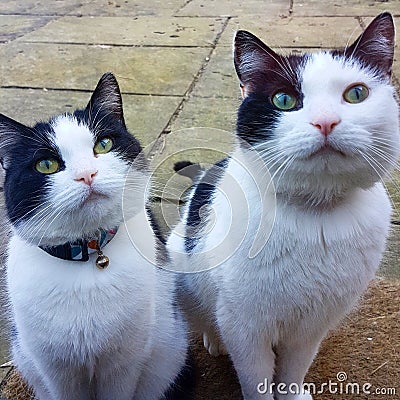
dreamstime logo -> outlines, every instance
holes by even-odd
[[[176,272],[199,272],[213,268],[225,262],[239,251],[246,254],[250,259],[256,257],[266,244],[274,224],[276,203],[274,186],[267,166],[257,151],[231,133],[222,130],[209,128],[189,128],[168,134],[167,143],[154,156],[151,161],[151,177],[146,177],[142,172],[140,163],[134,163],[131,167],[126,179],[123,202],[124,218],[131,241],[138,251],[147,259],[154,263],[154,249],[145,239],[145,234],[138,233],[135,229],[143,223],[143,208],[145,199],[148,193],[155,205],[156,217],[169,237],[169,251],[172,262],[163,267]],[[182,218],[190,191],[201,179],[201,185],[196,204],[188,218]],[[176,173],[173,166],[179,161],[189,161],[202,164],[189,165]],[[142,151],[148,155],[156,146],[153,142]],[[193,262],[189,264],[185,255],[187,251],[191,252]],[[142,205],[141,213],[134,205],[138,203]],[[133,219],[137,219],[137,223],[126,224]],[[141,188],[145,179],[147,184],[146,188]],[[210,239],[204,244],[202,239],[206,237]],[[210,201],[217,198],[216,203]],[[184,219],[189,222],[182,223]]]
[[[310,394],[314,395],[319,394],[330,394],[361,395],[396,396],[396,388],[392,387],[374,387],[374,385],[368,382],[358,383],[348,381],[348,374],[342,371],[336,374],[336,381],[332,380],[320,384],[310,383],[304,383],[301,385],[294,383],[287,384],[283,383],[268,382],[268,378],[258,384],[257,389],[258,393],[263,394],[272,394],[276,393],[285,395],[290,394],[294,394],[299,395]]]

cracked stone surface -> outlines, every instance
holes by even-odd
[[[22,1],[16,0],[8,0],[0,3],[0,14],[31,15],[44,15],[51,16],[64,15],[78,7],[82,2],[79,0],[57,0],[52,2],[45,0],[26,0]]]
[[[16,15],[0,15],[0,42],[8,42],[24,35],[48,23],[52,18],[48,17],[26,16]]]
[[[194,0],[187,3],[177,14],[179,16],[192,16],[196,17],[213,16],[240,16],[240,15],[252,17],[255,15],[263,14],[276,17],[289,14],[290,2],[289,0],[266,0],[262,1],[252,0],[241,0],[237,1],[223,0]]]
[[[3,61],[0,65],[0,79],[1,85],[23,87],[86,90],[93,90],[93,86],[104,72],[111,71],[116,75],[124,92],[140,94],[151,94],[183,96],[188,89],[208,54],[209,50],[205,48],[188,48],[178,47],[173,50],[162,47],[151,48],[143,47],[135,48],[100,45],[94,46],[45,43],[14,43],[10,46],[3,46],[0,50],[0,57]]]
[[[225,18],[209,18],[201,19],[165,17],[156,18],[147,16],[140,16],[135,18],[127,17],[100,17],[65,17],[52,21],[44,27],[24,36],[22,40],[26,42],[52,43],[56,42],[65,43],[85,43],[118,46],[177,46],[208,47],[212,46],[217,35],[222,30]]]
[[[74,8],[70,13],[77,16],[88,15],[97,17],[98,16],[109,16],[113,17],[118,16],[127,16],[132,17],[144,15],[147,15],[155,17],[174,15],[186,4],[187,0],[135,0],[134,2],[126,0],[116,0],[112,1],[106,0],[95,0],[97,1],[85,2],[81,2],[80,6]]]
[[[90,93],[77,92],[72,91],[21,89],[0,89],[0,109],[2,113],[27,125],[31,125],[40,120],[48,120],[51,116],[67,112],[72,112],[76,109],[86,107],[90,97]],[[124,94],[123,96],[124,112],[125,121],[129,130],[140,140],[143,147],[151,145],[158,137],[160,133],[168,123],[170,116],[178,108],[180,101],[179,97],[162,96],[140,95],[141,96]],[[92,88],[93,90],[97,82],[93,82]],[[153,118],[156,113],[158,118]]]
[[[389,11],[395,14],[399,14],[400,4],[399,0],[390,0],[386,1],[376,0],[351,0],[353,1],[342,0],[331,2],[322,2],[318,0],[308,0],[304,1],[294,1],[293,12],[293,16],[371,16],[375,16],[381,12],[385,11]]]
[[[270,17],[267,19],[263,16],[258,15],[253,17],[249,20],[244,17],[235,18],[231,19],[221,38],[220,44],[231,47],[235,31],[239,29],[247,30],[259,37],[271,47],[282,48],[288,47],[321,48],[344,47],[348,41],[355,40],[362,31],[359,21],[354,17],[333,17],[329,18],[319,17],[297,17],[281,18],[275,19]],[[336,28],[340,26],[339,30]]]

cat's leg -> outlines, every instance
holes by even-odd
[[[303,382],[306,374],[318,350],[321,341],[324,335],[321,334],[317,335],[312,335],[307,337],[304,335],[293,340],[288,340],[276,346],[276,357],[275,386],[280,383],[284,384],[283,389],[280,394],[278,390],[275,393],[275,400],[312,400],[311,394],[303,389]]]
[[[36,400],[91,400],[90,394],[89,381],[88,377],[83,377],[81,369],[71,371],[69,366],[65,366],[60,370],[51,363],[47,368],[42,368],[43,375],[37,374],[34,364],[30,364],[28,372],[24,367],[21,373],[27,382],[33,389]]]
[[[42,400],[91,400],[90,382],[90,378],[86,367],[82,366],[74,366],[61,362],[49,362],[48,364],[40,366],[46,378],[46,385],[49,395],[41,397],[36,391],[37,399]]]
[[[147,363],[140,376],[134,398],[136,400],[161,399],[167,390],[175,381],[184,368],[186,360],[188,343],[187,344],[186,333],[183,323],[181,332],[175,326],[181,323],[177,321],[176,325],[158,332],[156,338],[151,356],[149,358]]]
[[[45,399],[49,399],[50,395],[45,385],[41,375],[31,358],[27,357],[25,353],[20,350],[19,346],[15,345],[12,346],[13,362],[17,367],[18,371],[26,382],[31,388],[34,388],[35,398],[40,400]]]
[[[13,357],[18,370],[29,386],[33,389],[36,400],[90,400],[87,388],[85,389],[83,385],[75,379],[80,375],[76,371],[72,372],[65,364],[52,362],[50,358],[46,358],[44,353],[38,356],[26,349],[22,350],[23,344],[13,346]]]
[[[129,400],[136,399],[135,392],[138,383],[140,371],[143,366],[142,358],[138,360],[134,359],[126,360],[122,366],[118,360],[114,360],[110,357],[107,357],[107,360],[102,360],[98,365],[96,371],[96,400],[108,400],[112,399],[125,400]]]
[[[179,292],[180,305],[188,322],[190,329],[201,334],[204,346],[211,355],[216,357],[227,353],[217,328],[215,319],[216,297],[216,290],[214,285],[205,272],[197,275],[195,274],[185,277]]]
[[[244,400],[272,400],[274,399],[270,385],[273,379],[274,373],[275,355],[271,343],[266,336],[259,329],[253,329],[254,324],[248,323],[242,320],[238,324],[238,319],[234,314],[221,309],[218,315],[218,324],[227,350],[230,355],[239,379]]]

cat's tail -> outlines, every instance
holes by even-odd
[[[205,170],[203,169],[199,163],[193,163],[189,161],[179,161],[174,164],[174,171],[183,176],[185,176],[189,178],[195,183],[199,181],[203,174]]]
[[[191,351],[189,350],[186,362],[175,381],[170,387],[166,393],[163,400],[194,400],[195,391],[196,373],[194,357]]]

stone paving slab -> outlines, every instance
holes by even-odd
[[[307,0],[299,1],[295,0],[293,6],[293,16],[297,17],[298,16],[375,16],[384,11],[389,11],[396,15],[400,14],[400,0],[337,0],[328,2],[319,0]],[[338,25],[337,30],[340,30],[340,25]]]
[[[171,133],[162,136],[163,145],[159,149],[151,163],[152,167],[155,171],[155,196],[171,200],[175,203],[181,199],[181,195],[190,187],[192,182],[186,177],[175,174],[173,168],[175,163],[179,161],[190,161],[194,163],[199,163],[206,168],[225,157],[230,150],[235,132],[236,115],[240,100],[229,98],[206,98],[192,97],[184,103],[183,108],[178,117],[170,126]],[[167,188],[163,195],[161,190],[166,184]]]
[[[383,260],[380,268],[377,275],[386,277],[390,279],[400,279],[400,267],[399,263],[400,257],[400,227],[392,224],[392,231],[388,243],[387,249]]]
[[[0,42],[7,42],[15,39],[19,37],[48,23],[52,19],[49,17],[21,16],[19,15],[0,15]]]
[[[80,7],[75,8],[69,13],[76,15],[110,16],[128,16],[151,15],[155,16],[166,15],[173,15],[178,11],[186,4],[187,0],[137,0],[133,1],[123,0],[95,0],[97,1],[85,2],[81,2]]]
[[[234,35],[238,29],[242,29],[247,30],[259,37],[267,44],[272,47],[282,48],[289,47],[311,47],[322,48],[343,47],[350,41],[355,40],[362,31],[361,27],[357,19],[353,17],[315,17],[311,18],[303,17],[295,17],[273,19],[258,15],[249,19],[245,17],[234,18],[230,20],[220,40],[220,45],[232,46]]]
[[[252,15],[262,14],[276,17],[289,14],[290,4],[290,0],[241,0],[237,1],[223,0],[194,0],[189,2],[175,15],[182,16],[197,16],[201,17],[208,16],[229,16]]]
[[[46,120],[52,116],[65,112],[71,112],[78,108],[84,108],[90,97],[90,93],[67,91],[53,91],[14,89],[0,89],[0,113],[4,114],[25,124],[31,125],[40,120]],[[123,99],[124,113],[127,126],[131,133],[135,135],[140,141],[143,147],[145,147],[153,143],[158,137],[167,124],[170,117],[178,107],[181,100],[179,97],[155,96],[123,95]],[[93,89],[96,83],[96,82],[93,82]]]
[[[400,171],[398,167],[392,174],[392,176],[385,181],[385,185],[390,195],[391,201],[392,201],[393,211],[393,219],[399,221],[400,224]],[[399,249],[400,251],[400,246]]]
[[[241,101],[239,98],[206,98],[192,97],[184,103],[184,106],[177,119],[171,126],[171,132],[181,129],[195,127],[209,127],[223,130],[234,133],[236,120],[236,113]]]
[[[214,98],[231,98],[235,99],[240,98],[240,93],[239,82],[234,68],[233,57],[233,52],[231,47],[223,46],[219,46],[214,51],[210,60],[198,81],[192,93],[194,96]]]
[[[50,44],[12,42],[12,45],[0,47],[0,86],[10,86],[40,88],[69,89],[78,89],[94,90],[93,85],[105,71],[111,71],[115,73],[124,92],[139,94],[182,95],[186,92],[210,51],[206,48],[176,48],[172,50],[168,48],[139,48],[58,44]]]
[[[4,0],[0,2],[0,14],[11,14],[34,15],[63,15],[73,10],[82,4],[82,0],[58,0],[49,2],[45,0]]]
[[[190,18],[156,17],[141,16],[136,18],[126,17],[65,17],[51,22],[46,26],[22,37],[22,41],[27,42],[102,44],[109,44],[115,46],[121,45],[154,46],[212,46],[217,36],[221,31],[225,22],[225,18]]]
[[[179,161],[184,161],[188,160],[194,163],[200,163],[207,168],[216,162],[226,157],[232,149],[234,134],[220,129],[210,128],[193,127],[187,129],[175,130],[168,134],[160,136],[160,142],[157,151],[151,160],[151,167],[154,174],[153,196],[174,201],[180,199],[185,190],[193,183],[190,179],[174,173],[174,164]]]

